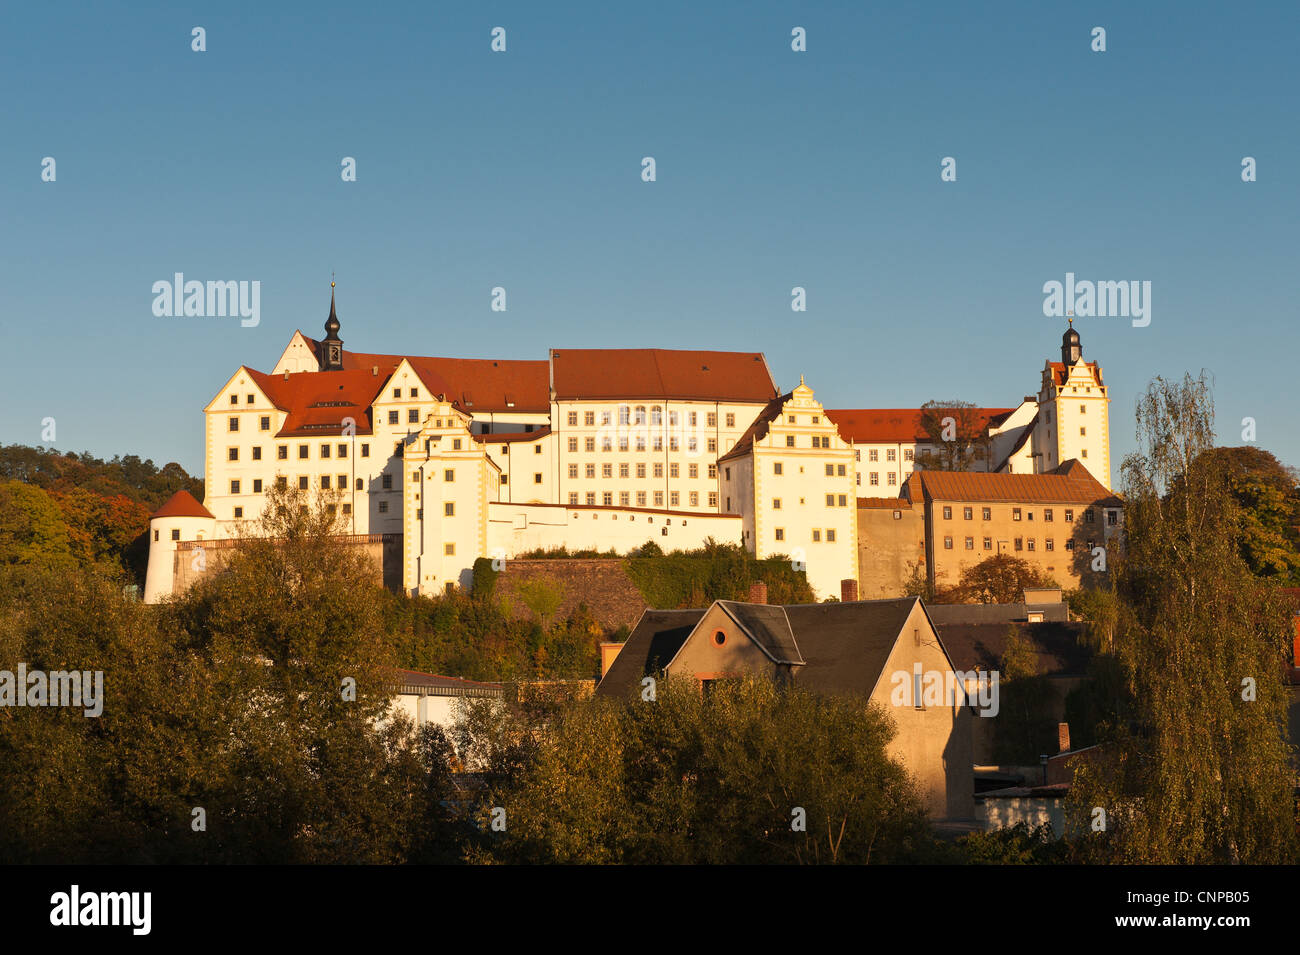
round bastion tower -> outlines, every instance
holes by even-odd
[[[175,493],[164,505],[151,515],[149,553],[144,598],[145,603],[156,603],[174,593],[176,576],[175,559],[179,543],[214,539],[216,522],[212,514],[187,491],[182,490]]]

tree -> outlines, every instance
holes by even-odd
[[[1213,448],[1205,452],[1224,471],[1230,495],[1241,509],[1241,556],[1254,574],[1283,585],[1300,585],[1300,496],[1295,469],[1283,466],[1272,453],[1260,448],[1245,446],[1232,448]]]
[[[1100,757],[1077,770],[1069,801],[1070,818],[1085,831],[1100,806],[1108,816],[1107,834],[1083,839],[1084,855],[1110,861],[1177,864],[1293,861],[1295,848],[1295,820],[1286,734],[1287,698],[1279,676],[1286,662],[1287,618],[1271,590],[1253,575],[1241,555],[1243,523],[1220,457],[1212,455],[1214,410],[1210,382],[1204,373],[1177,383],[1155,378],[1137,404],[1138,451],[1124,459],[1127,549],[1117,569],[1117,591],[1123,603],[1116,635],[1117,656],[1131,695],[1134,717],[1111,733]]]
[[[927,469],[950,471],[970,471],[988,460],[987,420],[974,403],[957,400],[931,400],[922,405],[919,422],[929,447],[921,451],[918,464]]]
[[[999,685],[1000,702],[999,717],[995,722],[994,753],[999,762],[1022,764],[1035,764],[1041,754],[1054,751],[1056,723],[1051,717],[1050,708],[1052,690],[1046,678],[1038,673],[1037,655],[1033,642],[1022,633],[1019,627],[1013,625],[1007,628],[1002,657]]]
[[[1058,586],[1054,580],[1042,574],[1026,561],[1008,554],[996,554],[962,570],[956,592],[963,599],[988,604],[995,603],[1004,604],[1022,602],[1024,589]]]
[[[14,481],[0,482],[0,564],[13,564],[46,567],[70,567],[75,562],[68,528],[56,503],[43,489]]]

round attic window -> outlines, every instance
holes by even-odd
[[[726,641],[726,636],[724,632],[718,629],[713,636],[713,641],[716,646],[723,646]]]

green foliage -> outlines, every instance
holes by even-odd
[[[1042,574],[1026,561],[1008,554],[995,554],[963,570],[954,596],[967,601],[989,604],[1001,604],[1016,603],[1023,600],[1023,593],[1026,588],[1054,587],[1059,586],[1053,579]]]
[[[1243,521],[1220,456],[1205,453],[1213,441],[1214,410],[1208,379],[1187,377],[1179,384],[1156,378],[1138,402],[1139,451],[1125,459],[1126,555],[1118,563],[1116,589],[1122,602],[1115,639],[1117,659],[1132,701],[1131,719],[1110,729],[1098,758],[1077,770],[1067,809],[1073,825],[1086,831],[1095,806],[1107,809],[1108,832],[1080,841],[1083,857],[1106,861],[1168,864],[1289,862],[1295,859],[1296,820],[1286,733],[1288,696],[1279,676],[1286,664],[1289,619],[1271,590],[1253,575],[1242,555]]]
[[[1032,827],[1023,821],[1010,827],[965,835],[956,842],[960,861],[974,865],[1010,865],[1055,864],[1066,861],[1069,853],[1068,844],[1055,839],[1050,825]]]
[[[1253,574],[1284,586],[1300,585],[1300,490],[1295,469],[1285,467],[1268,451],[1255,447],[1214,448],[1204,453],[1218,467],[1222,468],[1227,484],[1228,493],[1240,510],[1241,519],[1239,552]]]
[[[920,468],[948,471],[972,471],[988,460],[989,452],[986,423],[977,406],[970,402],[958,400],[932,400],[921,406],[920,425],[932,450],[921,451],[917,464]]]
[[[68,528],[57,505],[49,494],[38,487],[13,481],[0,482],[0,564],[19,565],[31,567],[70,567],[75,563]]]
[[[494,597],[496,585],[500,574],[494,567],[494,562],[491,558],[479,557],[474,562],[472,569],[472,593],[477,599],[490,600]]]
[[[505,767],[482,804],[506,808],[509,834],[484,853],[485,860],[535,863],[886,863],[913,860],[929,848],[930,839],[919,799],[907,772],[885,753],[893,731],[886,713],[860,700],[815,695],[758,679],[721,684],[703,700],[693,681],[661,680],[656,702],[627,702],[598,698],[575,702],[550,713],[541,734],[522,716],[498,726],[479,742],[501,756]],[[791,828],[796,817],[807,821],[803,832]]]
[[[719,544],[709,540],[703,548],[695,551],[681,551],[652,556],[643,546],[640,556],[627,559],[628,574],[649,606],[659,608],[703,607],[718,599],[748,600],[751,585],[762,580],[767,586],[769,604],[814,603],[814,597],[803,573],[795,570],[789,558],[779,555],[759,560],[739,545]]]
[[[1001,673],[999,689],[1000,711],[995,723],[994,752],[996,761],[1015,764],[1036,764],[1041,754],[1054,752],[1056,748],[1056,723],[1051,716],[1052,690],[1047,678],[1038,674],[1037,657],[1033,643],[1015,626],[1009,626],[1007,632],[1002,658],[1000,662]]]

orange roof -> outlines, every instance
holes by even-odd
[[[906,498],[861,497],[857,499],[857,508],[862,509],[911,509],[913,503]]]
[[[530,442],[538,440],[550,434],[551,430],[549,426],[543,426],[531,432],[509,432],[478,434],[474,435],[475,440],[486,443],[499,443]]]
[[[352,352],[345,349],[342,353],[343,370],[371,372],[376,366],[382,380],[406,358],[433,392],[444,396],[469,413],[506,412],[548,413],[549,409],[549,368],[546,360],[514,360],[468,359]],[[320,352],[320,341],[304,336],[318,356]]]
[[[772,398],[756,417],[731,450],[719,458],[719,462],[740,457],[749,453],[755,441],[762,439],[768,433],[770,423],[780,415],[785,405],[793,396],[792,392]]]
[[[1097,504],[1120,506],[1123,502],[1091,475],[1080,461],[1071,459],[1052,471],[1039,474],[1012,474],[976,472],[914,471],[908,481],[909,493],[918,487],[926,500],[1032,503]]]
[[[290,436],[334,435],[342,434],[346,418],[352,419],[357,434],[372,434],[371,405],[388,380],[386,374],[374,375],[370,369],[321,372],[304,372],[275,376],[244,368],[276,407],[288,414],[277,437]]]
[[[856,444],[928,442],[932,439],[921,426],[922,409],[827,409],[826,414],[837,427],[840,435],[845,440]],[[979,416],[981,430],[992,424],[998,424],[1016,409],[1004,408],[972,408]]]
[[[1052,375],[1054,384],[1058,386],[1064,385],[1068,379],[1068,375],[1065,364],[1061,362],[1048,362],[1053,374]],[[1095,370],[1097,369],[1097,362],[1093,361],[1083,363],[1088,367]]]
[[[762,353],[649,349],[551,349],[552,386],[557,400],[671,399],[767,403],[778,393]]]
[[[151,519],[169,517],[198,517],[212,519],[213,515],[187,491],[179,490],[151,515]]]

